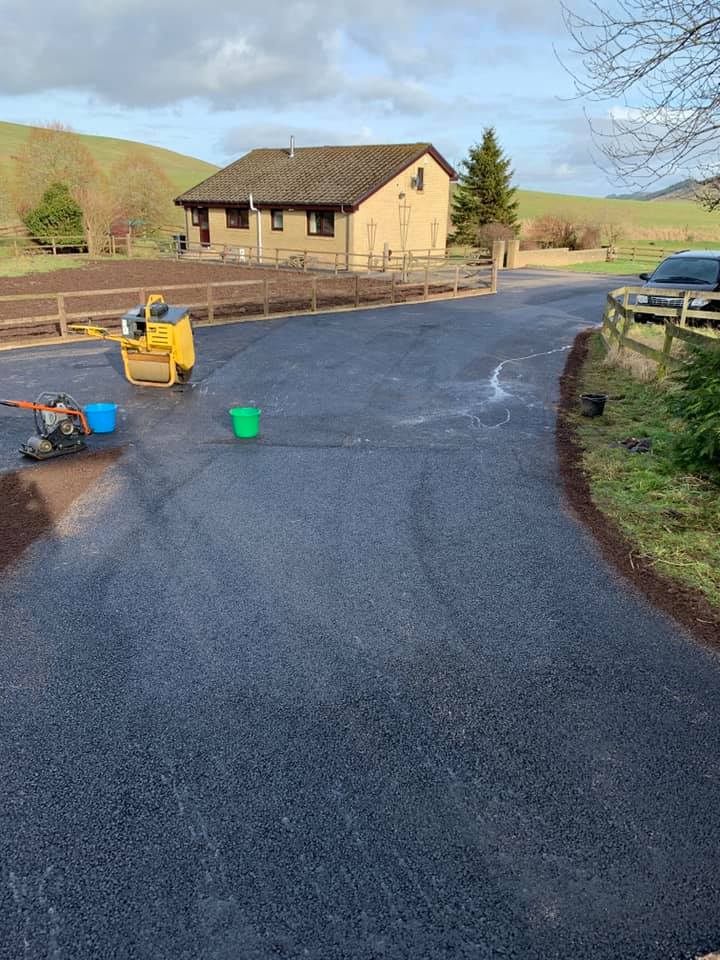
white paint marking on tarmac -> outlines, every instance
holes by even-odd
[[[508,358],[500,362],[492,371],[489,382],[492,389],[492,395],[481,403],[481,408],[507,399],[511,399],[514,395],[503,388],[500,382],[502,371],[506,364],[519,362],[570,350],[572,345],[566,345],[562,347],[515,358]],[[471,421],[486,429],[497,429],[510,421],[511,415],[509,408],[505,407],[505,418],[497,423],[493,424],[486,424],[476,416],[471,416]]]

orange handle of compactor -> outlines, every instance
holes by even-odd
[[[26,401],[0,400],[0,405],[15,407],[26,409],[46,411],[56,413],[59,411],[63,411],[69,415],[79,416],[85,435],[90,435],[91,431],[87,422],[84,412],[81,410],[76,410],[64,407],[53,407],[32,402]]]

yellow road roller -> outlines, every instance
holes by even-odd
[[[159,387],[169,387],[189,380],[195,361],[194,341],[190,316],[187,308],[168,306],[161,294],[153,294],[148,297],[146,304],[137,306],[125,313],[121,320],[121,335],[114,334],[102,327],[83,324],[69,324],[69,329],[97,338],[120,342],[125,374],[128,381],[135,385]]]

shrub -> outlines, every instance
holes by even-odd
[[[579,238],[579,249],[584,250],[596,249],[600,247],[601,243],[601,227],[596,224],[586,224],[580,229]]]
[[[31,236],[47,242],[54,238],[58,240],[70,239],[76,242],[83,236],[83,216],[81,208],[72,196],[68,187],[62,183],[54,183],[45,191],[38,206],[31,210],[22,219]]]
[[[527,239],[539,243],[542,248],[559,248],[566,247],[572,250],[578,249],[578,229],[570,220],[550,215],[546,215],[531,222],[527,231]]]
[[[720,481],[720,349],[694,348],[689,361],[673,378],[680,388],[669,395],[666,402],[671,413],[682,421],[682,428],[676,435],[673,446],[673,455],[679,465],[691,471]]]
[[[476,231],[475,240],[475,246],[482,248],[491,247],[493,242],[497,240],[501,240],[508,241],[516,238],[516,231],[511,227],[501,223],[493,222],[479,227]]]
[[[614,221],[605,221],[600,228],[600,235],[602,244],[610,248],[611,252],[615,252],[618,245],[625,236],[625,226],[621,223]]]
[[[528,222],[525,230],[524,241],[534,246],[529,248],[568,248],[572,250],[594,249],[600,247],[603,229],[600,225],[593,223],[574,222],[564,217],[547,215]]]

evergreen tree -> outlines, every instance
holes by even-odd
[[[500,224],[518,231],[516,189],[511,184],[513,173],[510,159],[504,155],[498,143],[494,127],[484,129],[482,143],[471,147],[468,157],[461,164],[460,181],[454,192],[452,210],[452,220],[456,229],[455,238],[458,242],[476,243],[479,230],[489,224]]]
[[[63,183],[53,183],[46,189],[38,206],[26,213],[23,220],[31,236],[47,241],[54,237],[59,240],[70,239],[76,242],[83,236],[83,211],[71,194],[69,188]]]

